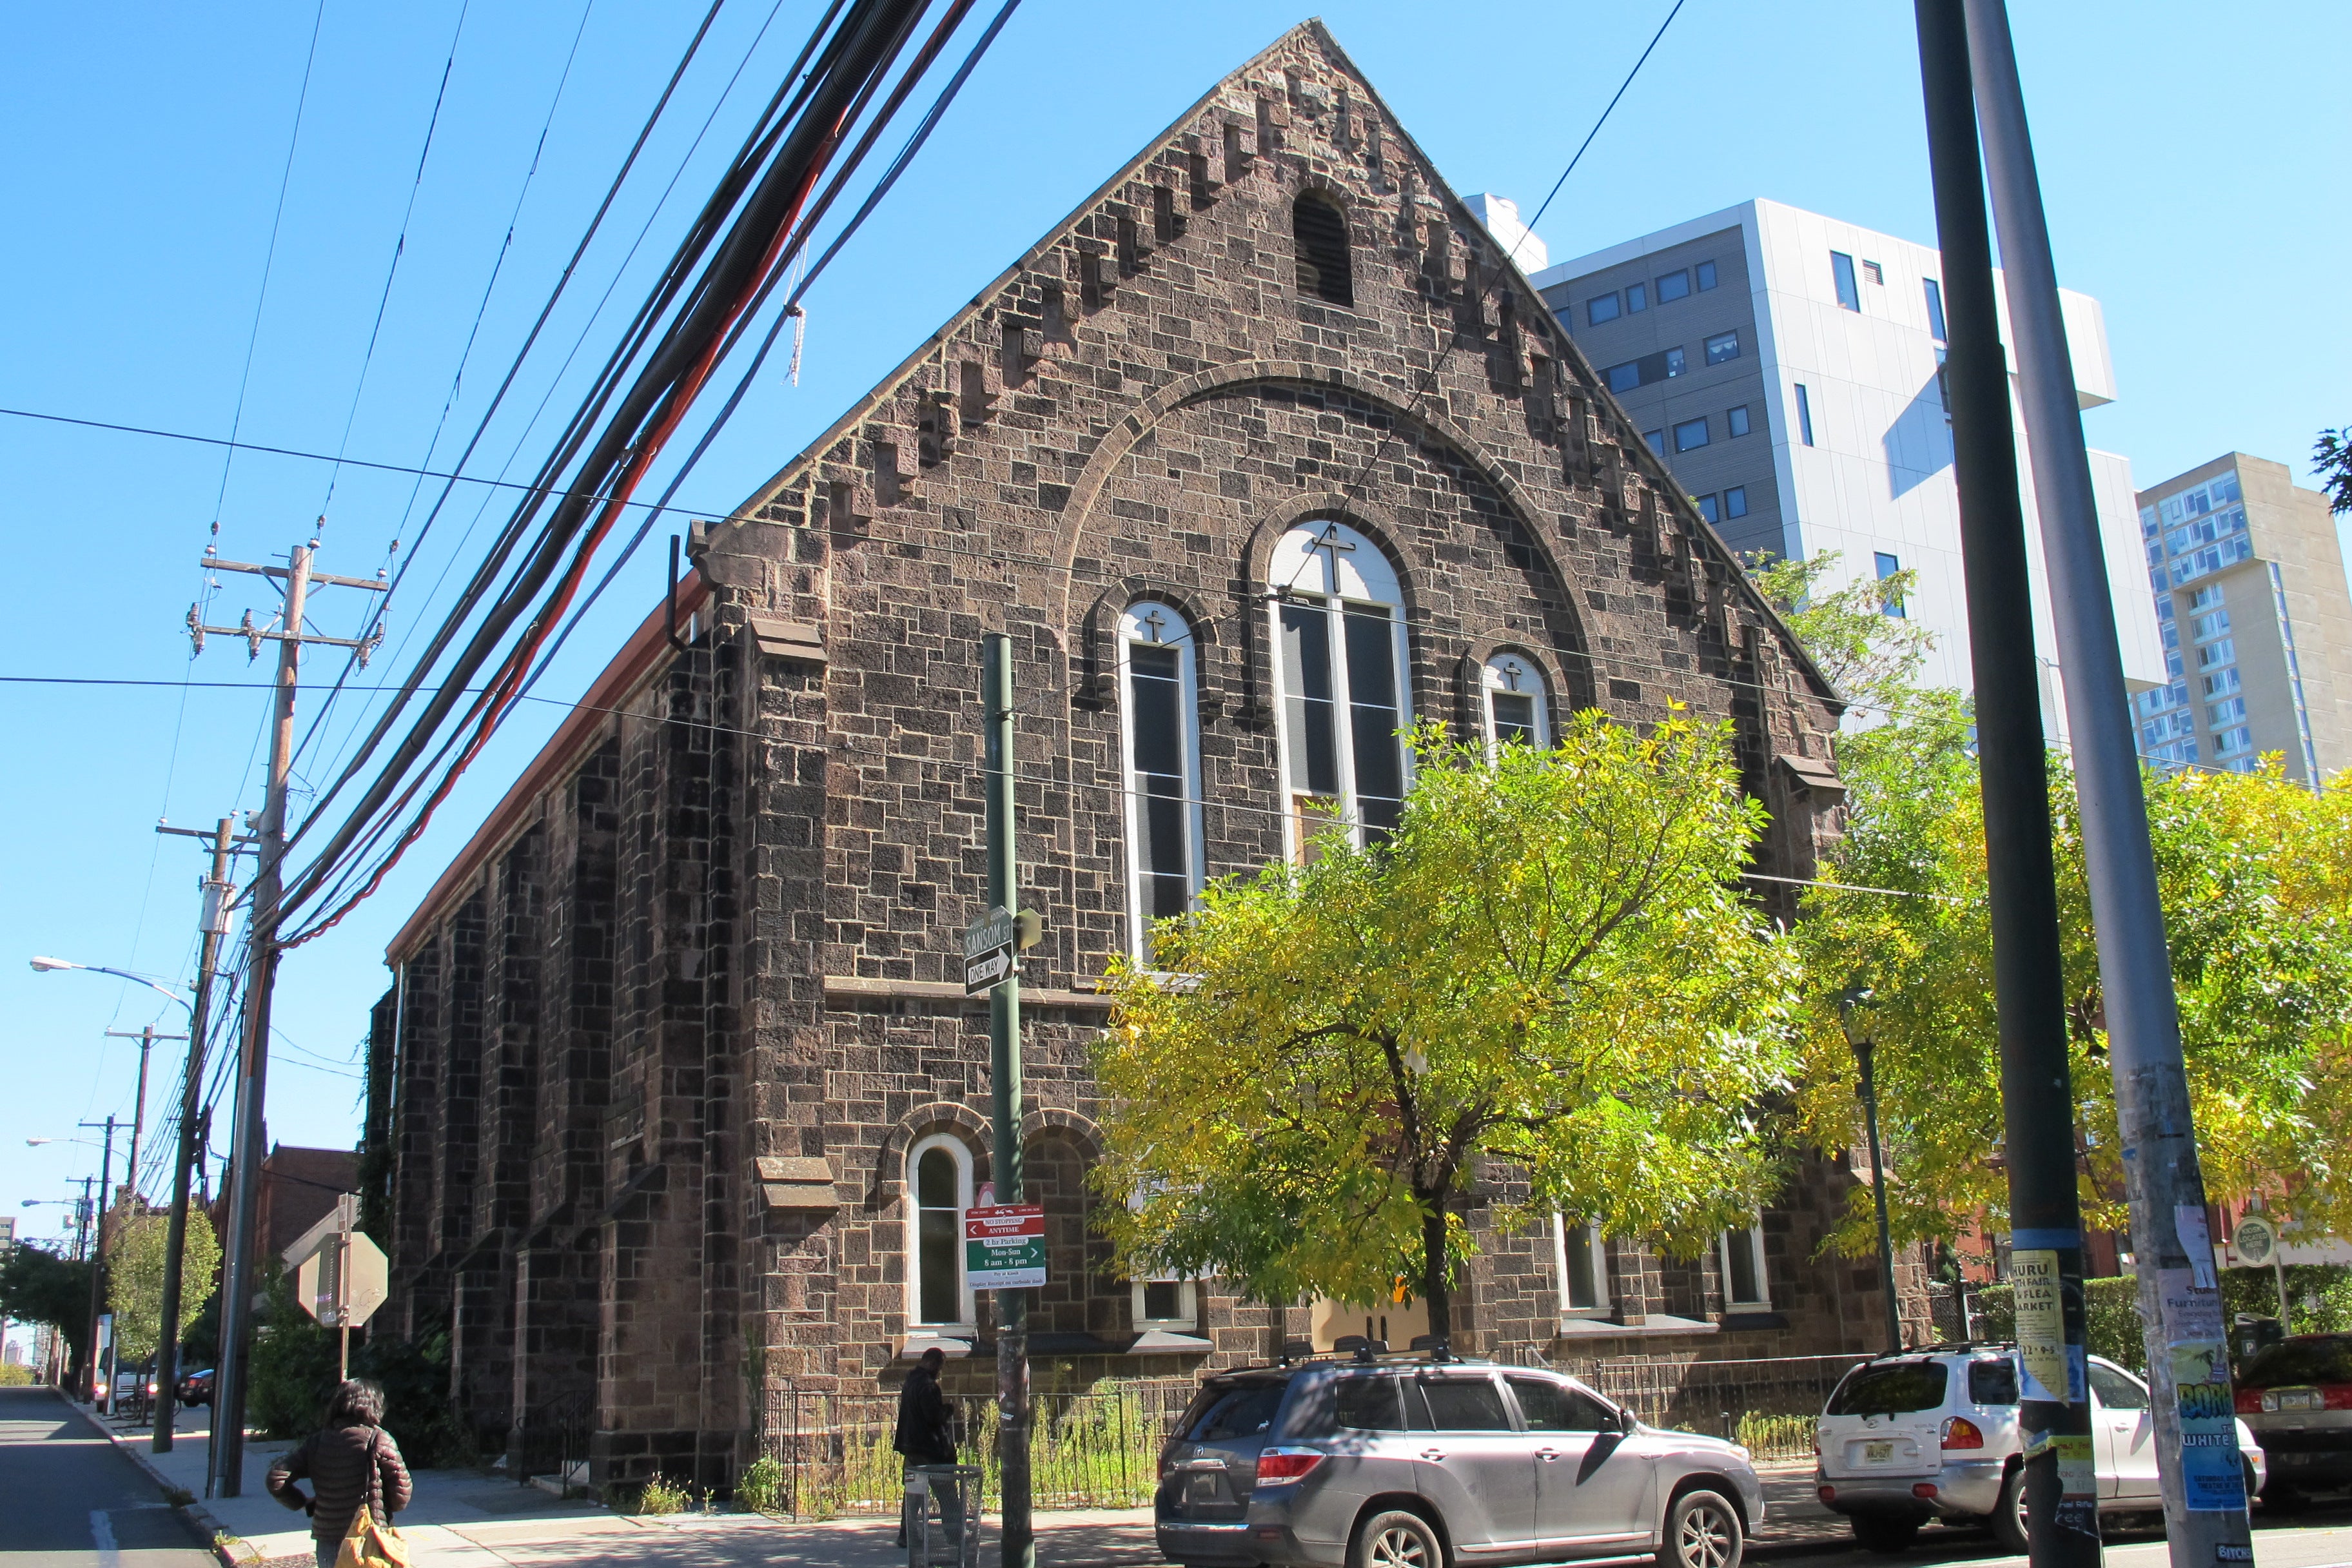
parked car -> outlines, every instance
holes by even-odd
[[[1666,1568],[1738,1568],[1747,1535],[1763,1521],[1764,1497],[1747,1449],[1717,1437],[1654,1429],[1576,1381],[1548,1371],[1437,1356],[1388,1357],[1365,1352],[1231,1371],[1209,1377],[1160,1453],[1155,1506],[1158,1547],[1170,1561],[1186,1565],[1311,1564],[1360,1568],[1442,1568],[1450,1562],[1524,1563],[1655,1553]]]
[[[176,1396],[179,1404],[186,1406],[207,1405],[211,1403],[214,1382],[214,1369],[206,1368],[187,1373],[180,1381]]]
[[[1817,1426],[1817,1492],[1823,1505],[1846,1516],[1860,1544],[1890,1553],[1908,1548],[1923,1524],[1989,1525],[2006,1549],[2026,1551],[2018,1367],[2013,1345],[1972,1344],[1877,1357],[1853,1368],[1832,1393]],[[2140,1377],[2096,1355],[2086,1367],[2101,1512],[2140,1512],[2161,1508],[2148,1388]],[[2264,1455],[2244,1420],[2236,1424],[2249,1496],[2260,1489],[2266,1473]]]
[[[2305,1492],[2352,1488],[2352,1332],[2296,1335],[2271,1344],[2252,1356],[2237,1377],[2237,1410],[2242,1425],[2252,1428],[2270,1458],[2271,1471],[2263,1495],[2265,1505],[2284,1509],[2302,1501]]]
[[[152,1368],[117,1366],[109,1409],[118,1409],[126,1405],[152,1402],[156,1387],[154,1373]]]

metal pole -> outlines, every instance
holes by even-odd
[[[294,547],[285,582],[284,637],[280,642],[268,789],[261,825],[249,928],[250,977],[247,990],[232,1148],[233,1184],[222,1295],[208,1495],[241,1496],[244,1423],[259,1173],[266,1138],[265,1102],[272,991],[277,964],[287,799],[305,607],[313,546]]]
[[[140,1041],[141,1056],[133,1121],[131,1131],[126,1167],[127,1184],[133,1194],[137,1195],[139,1184],[138,1164],[139,1151],[143,1131],[143,1116],[152,1046],[159,1039],[180,1039],[178,1036],[159,1036],[151,1024],[137,1031],[106,1030],[108,1037],[134,1038]]]
[[[1035,1555],[1032,1524],[1026,1290],[996,1291],[1001,1505],[1001,1562],[1003,1568],[1034,1568]],[[994,632],[982,637],[988,897],[993,906],[1018,910],[1013,756],[1014,719],[1011,638]],[[1023,1101],[1018,961],[990,994],[995,1194],[998,1205],[1020,1204],[1024,1191],[1022,1139]]]
[[[1866,1036],[1853,1042],[1859,1066],[1861,1095],[1864,1105],[1871,1166],[1881,1279],[1887,1320],[1887,1340],[1889,1353],[1901,1352],[1905,1347],[1894,1269],[1884,1160],[1879,1128],[1874,1071],[1874,1041]]]
[[[2240,1459],[2226,1380],[2175,1384],[2179,1367],[2222,1368],[2224,1333],[2159,893],[2105,559],[2050,243],[2008,20],[2001,0],[1964,0],[1974,85],[2002,258],[2062,667],[2133,1237],[2147,1265],[2137,1271],[2152,1386],[2157,1453],[2171,1561],[2180,1566],[2252,1561]]]
[[[2024,534],[2006,369],[1999,335],[1962,0],[1915,0],[1928,143],[1950,332],[1948,359],[1985,826],[2012,1247],[2023,1377],[2020,1407],[2032,1568],[2076,1568],[2099,1562],[2096,1479],[2085,1378],[2082,1242],[2050,814]]]
[[[212,875],[205,882],[199,972],[191,1014],[163,1283],[156,1411],[152,1452],[170,1452],[173,1447],[179,1356],[179,1325],[192,1168],[201,1157],[202,1095],[211,993],[216,972],[221,941],[227,926],[227,891],[235,837],[232,818],[219,818],[214,837]]]
[[[338,1198],[339,1233],[339,1253],[337,1265],[336,1311],[340,1342],[339,1354],[339,1384],[349,1380],[352,1227],[357,1201],[355,1195],[346,1194]]]
[[[101,1207],[93,1215],[92,1231],[95,1240],[91,1257],[91,1286],[85,1366],[93,1373],[99,1370],[97,1358],[99,1326],[104,1298],[105,1258],[105,1213]],[[110,1193],[111,1142],[117,1119],[110,1115],[104,1123],[105,1138],[98,1191],[101,1201]],[[102,1395],[94,1390],[90,1396],[94,1408],[103,1410],[111,1392],[110,1384]]]

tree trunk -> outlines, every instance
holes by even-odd
[[[1441,1194],[1424,1207],[1423,1224],[1423,1259],[1421,1292],[1427,1308],[1431,1336],[1440,1340],[1451,1339],[1450,1298],[1446,1253],[1447,1226],[1444,1201]]]

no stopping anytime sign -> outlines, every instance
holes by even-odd
[[[967,1280],[971,1289],[1011,1289],[1043,1287],[1046,1280],[1045,1225],[1042,1205],[976,1206],[965,1212],[964,1237]]]

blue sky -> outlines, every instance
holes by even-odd
[[[231,8],[97,4],[21,12],[1,66],[0,405],[322,451],[401,465],[447,460],[478,417],[702,8],[531,3],[380,6],[257,0]],[[2280,0],[2218,26],[2187,4],[2077,0],[2019,8],[2018,40],[2062,279],[2104,300],[2122,395],[2085,419],[2094,444],[2129,455],[2143,486],[2234,447],[2304,468],[2315,429],[2352,421],[2343,391],[2352,331],[2335,298],[2352,225],[2320,177],[2352,142],[2334,67],[2352,43],[2352,11]],[[16,1208],[96,1168],[94,1147],[24,1143],[131,1108],[137,1049],[102,1033],[180,1016],[155,994],[89,974],[32,974],[22,959],[37,952],[182,978],[192,973],[199,851],[151,831],[257,805],[263,696],[253,691],[0,685],[14,762],[0,783],[0,1204],[47,1236],[65,1210]],[[726,511],[1206,88],[1305,13],[1232,0],[1154,7],[1026,0],[908,178],[813,293],[802,384],[770,371],[679,499]],[[214,520],[224,556],[279,556],[324,513],[322,570],[373,575],[396,537],[418,565],[393,609],[387,656],[431,620],[502,510],[466,486],[415,548],[435,489],[402,477],[0,417],[0,500],[17,594],[0,632],[0,675],[260,682],[268,671],[219,640],[192,666],[181,627]],[[1759,195],[1933,242],[1909,7],[1884,0],[1690,1],[1539,228],[1562,258]],[[1332,0],[1320,14],[1459,192],[1510,195],[1531,213],[1672,1],[1452,6]],[[377,899],[285,965],[270,1131],[285,1142],[348,1144],[356,1134],[357,1053],[387,936],[564,710],[538,703],[508,726]],[[583,271],[578,300],[629,306],[819,8],[804,0],[731,0]],[[659,592],[664,535],[657,531],[541,689],[572,696]],[[601,359],[614,323],[569,308],[518,384],[513,409],[567,406],[563,352]],[[364,696],[331,710],[297,773],[315,787],[366,709]],[[517,418],[495,426],[470,472],[532,463],[544,445]],[[365,614],[353,594],[327,594],[316,616],[347,636]],[[264,598],[227,575],[213,613],[227,622]],[[421,181],[418,154],[446,62],[447,88]],[[410,201],[404,251],[387,297],[385,273]],[[290,162],[287,153],[307,58],[310,80]],[[404,666],[386,657],[354,681],[371,686]],[[173,1081],[159,1053],[150,1119]]]

